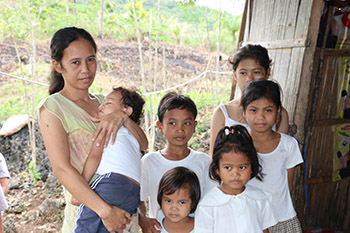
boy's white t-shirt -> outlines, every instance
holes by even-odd
[[[266,192],[270,192],[272,195],[272,203],[277,217],[279,221],[286,221],[296,216],[296,213],[294,209],[292,199],[289,190],[287,169],[290,169],[303,162],[302,156],[297,142],[294,138],[286,134],[280,133],[281,137],[279,144],[273,152],[264,154],[262,153],[258,153],[259,162],[262,167],[262,173],[264,174],[263,181],[259,181],[258,179],[254,178],[247,183],[248,186],[253,186]]]
[[[206,154],[202,152],[198,152],[190,149],[190,153],[186,158],[177,161],[171,160],[166,159],[159,151],[155,152],[151,152],[145,155],[141,160],[141,201],[145,201],[149,196],[149,217],[158,219],[159,221],[164,218],[164,216],[157,201],[157,196],[159,184],[161,178],[165,172],[175,167],[182,166],[187,168],[193,171],[197,176],[199,180],[201,188],[201,196],[208,192],[211,188],[218,184],[209,178],[209,166],[211,162],[211,158]]]

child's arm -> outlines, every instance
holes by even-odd
[[[209,154],[211,158],[212,157],[214,149],[214,145],[216,140],[217,135],[220,129],[222,129],[225,125],[225,118],[222,111],[219,107],[217,107],[212,117],[210,125],[210,150]]]
[[[6,194],[7,196],[8,188],[8,178],[6,177],[2,177],[1,179],[0,177],[0,182],[2,189],[2,190],[5,196]]]
[[[148,147],[148,141],[146,136],[143,130],[129,117],[128,117],[124,124],[124,125],[135,137],[140,145],[140,150],[146,150]]]
[[[86,161],[84,165],[83,173],[82,174],[85,180],[89,183],[91,179],[95,173],[99,164],[100,163],[103,151],[103,147],[99,146],[98,148],[94,142],[91,149],[91,150]]]
[[[269,233],[269,231],[270,230],[267,229],[263,230],[263,233]]]
[[[143,233],[160,233],[161,231],[156,229],[154,226],[155,224],[159,230],[160,228],[161,230],[161,226],[160,224],[156,219],[148,218],[146,215],[146,207],[144,202],[142,201],[141,201],[138,209],[139,215],[139,224],[141,228]]]
[[[285,108],[282,107],[279,120],[277,122],[277,131],[285,134],[288,134],[289,128],[289,118],[288,113]]]
[[[293,189],[293,184],[295,169],[295,167],[292,168],[288,169],[287,168],[288,176],[288,185],[290,193],[291,196],[293,192],[292,193]]]

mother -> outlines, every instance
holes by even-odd
[[[114,138],[119,127],[123,124],[134,134],[139,141],[147,140],[143,132],[125,113],[121,112],[111,115],[103,119],[95,119],[99,124],[92,122],[93,117],[97,117],[97,108],[103,100],[104,96],[100,94],[89,94],[89,88],[94,80],[97,66],[96,59],[97,46],[91,35],[84,29],[73,27],[59,29],[52,38],[50,47],[53,68],[51,75],[51,82],[49,90],[50,95],[39,104],[39,119],[41,132],[54,174],[64,186],[66,203],[64,220],[62,232],[72,232],[75,224],[78,207],[71,203],[72,195],[98,214],[109,232],[121,231],[131,219],[129,213],[114,206],[110,206],[99,197],[90,187],[81,175],[84,163],[94,140],[97,145],[107,144],[112,133]]]

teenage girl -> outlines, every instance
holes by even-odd
[[[273,131],[273,126],[278,120],[282,108],[281,105],[280,88],[278,84],[272,81],[262,79],[250,82],[245,88],[242,96],[241,103],[243,109],[243,113],[249,126],[251,135],[264,173],[264,180],[253,179],[247,184],[249,185],[272,193],[272,203],[278,220],[278,224],[268,229],[271,232],[295,233],[302,232],[300,224],[293,206],[291,195],[292,191],[295,167],[303,161],[297,142],[294,138],[285,134]]]
[[[194,223],[194,218],[189,215],[195,211],[201,195],[199,180],[194,172],[187,168],[183,167],[176,167],[167,171],[160,180],[157,198],[157,200],[165,217],[160,221],[162,229],[161,228],[161,233],[193,233]]]
[[[259,163],[252,139],[245,127],[238,125],[229,127],[225,127],[219,131],[214,148],[213,159],[210,166],[209,173],[210,178],[220,183],[219,186],[215,187],[205,195],[199,204],[195,216],[195,232],[206,233],[232,233],[248,232],[255,233],[268,232],[267,228],[277,223],[270,200],[271,196],[253,187],[246,186],[247,182],[254,177],[260,181],[262,178],[261,167]]]
[[[249,44],[239,48],[230,61],[233,67],[233,77],[242,93],[245,86],[252,80],[265,79],[269,78],[270,72],[271,60],[270,60],[267,49],[259,45],[253,45]],[[223,127],[239,124],[247,126],[247,123],[240,108],[241,96],[239,96],[227,103],[219,105],[215,110],[211,122],[210,156],[213,154],[213,148],[217,133]],[[282,107],[281,116],[276,124],[277,132],[288,133],[288,112]]]

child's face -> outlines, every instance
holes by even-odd
[[[98,115],[99,117],[104,116],[117,111],[125,111],[125,108],[122,102],[122,97],[120,92],[118,91],[113,91],[108,94],[107,95],[102,104],[99,106],[98,111]]]
[[[164,115],[162,123],[158,121],[157,124],[161,133],[165,136],[168,142],[168,147],[169,145],[178,146],[187,146],[187,144],[190,139],[195,131],[195,128],[197,124],[192,113],[185,109],[174,109],[167,111]]]
[[[278,109],[273,101],[265,98],[260,98],[248,104],[246,110],[244,111],[244,115],[247,122],[252,131],[262,133],[266,132],[271,131],[273,126],[275,123],[280,112],[280,109]]]
[[[239,194],[243,192],[245,188],[245,184],[250,180],[252,171],[251,168],[251,164],[249,159],[247,155],[240,152],[237,153],[233,150],[227,153],[223,153],[221,158],[219,161],[219,168],[217,172],[220,177],[222,181],[219,187],[224,193],[231,195],[235,195]]]
[[[245,86],[251,81],[260,79],[264,79],[268,78],[269,74],[269,70],[267,71],[258,63],[256,59],[247,58],[240,61],[237,67],[234,71],[234,76],[237,80],[237,84],[241,90],[242,91],[243,91]]]
[[[162,201],[162,207],[161,207],[164,214],[168,220],[169,220],[174,223],[178,223],[184,221],[188,216],[191,210],[191,204],[192,202],[190,196],[190,192],[189,188],[185,187],[179,189],[172,194],[171,195],[163,194]]]

